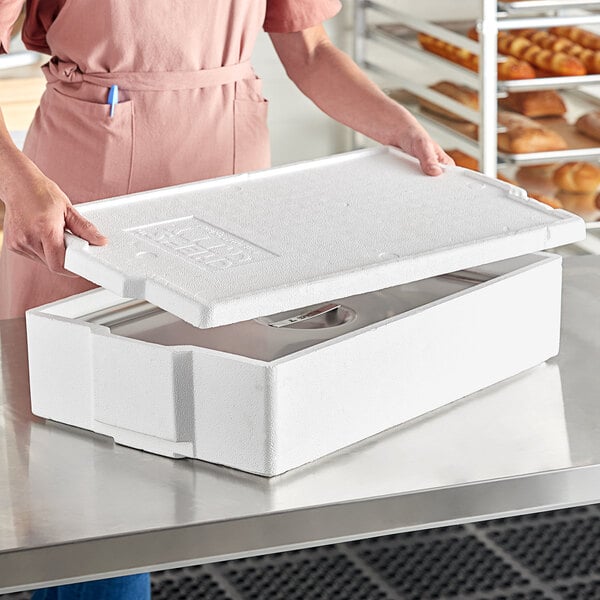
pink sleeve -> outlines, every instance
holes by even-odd
[[[341,8],[341,0],[267,0],[267,6],[264,30],[268,32],[280,33],[295,32],[317,25],[337,14]]]

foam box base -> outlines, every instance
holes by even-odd
[[[124,299],[104,289],[95,290],[28,311],[27,323],[32,409],[36,415],[111,436],[117,443],[172,457],[191,457],[266,476],[275,476],[429,412],[536,365],[559,353],[561,282],[561,258],[541,252],[486,265],[490,279],[418,307],[269,361],[191,345],[163,345],[116,335],[108,327],[87,321],[85,315],[124,303]]]

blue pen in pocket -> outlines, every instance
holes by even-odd
[[[108,103],[110,107],[109,111],[109,115],[111,118],[114,116],[115,108],[119,101],[119,92],[118,85],[112,85],[109,90],[108,95]]]

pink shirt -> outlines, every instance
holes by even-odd
[[[12,29],[26,1],[27,6],[26,19],[23,28],[22,36],[26,47],[31,50],[52,54],[46,40],[46,33],[67,0],[0,0],[0,54],[8,51]],[[268,0],[264,23],[264,31],[277,33],[300,31],[320,23],[334,16],[341,8],[340,0]]]
[[[109,0],[0,0],[0,52],[7,50],[12,29],[26,1],[27,11],[22,35],[27,47],[54,56],[43,68],[49,82],[25,141],[24,153],[76,203],[266,168],[271,164],[267,122],[268,101],[262,96],[261,83],[249,62],[260,27],[271,32],[295,32],[314,26],[335,15],[341,7],[340,0]],[[0,319],[24,316],[24,310],[90,289],[94,285],[80,278],[67,278],[50,272],[46,267],[12,252],[0,251]],[[121,90],[118,107],[112,118],[107,111],[107,87],[117,82]]]

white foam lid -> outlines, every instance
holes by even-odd
[[[474,172],[451,166],[440,177],[423,176],[414,160],[394,149],[385,147],[353,152],[249,174],[233,176],[78,205],[77,209],[110,239],[108,246],[94,247],[71,235],[67,235],[66,268],[126,298],[143,298],[200,328],[218,326],[421,279],[577,241],[586,236],[583,220],[565,211],[551,209],[527,196],[521,189]]]

